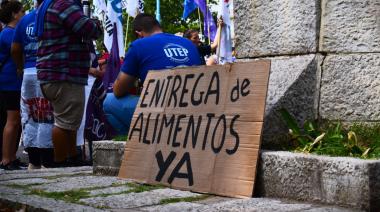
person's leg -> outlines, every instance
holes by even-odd
[[[34,147],[29,147],[25,149],[28,153],[29,160],[29,164],[30,164],[28,169],[36,169],[40,168],[41,164],[41,155],[39,149],[40,148]]]
[[[7,111],[7,121],[4,129],[3,136],[3,150],[2,165],[6,165],[15,160],[16,160],[16,149],[17,151],[16,143],[18,143],[17,139],[19,138],[20,120],[20,111],[18,110],[13,110],[11,111]]]
[[[81,123],[84,110],[84,85],[79,85],[71,83],[65,82],[60,83],[52,83],[41,86],[43,94],[47,99],[51,101],[54,109],[54,114],[55,122],[52,137],[54,149],[55,161],[59,163],[76,156],[76,133]]]
[[[5,127],[7,118],[7,114],[5,109],[4,108],[0,102],[1,106],[0,104],[0,161],[2,157],[3,135],[2,137],[3,134],[3,131]],[[0,100],[0,101],[4,101],[1,97]]]
[[[76,131],[68,130],[60,128],[61,127],[54,126],[52,136],[53,143],[54,149],[54,156],[55,162],[61,162],[65,161],[68,157],[73,157],[77,155],[76,148]]]
[[[43,167],[44,166],[46,168],[54,167],[54,149],[52,148],[40,148],[41,158],[41,162]]]
[[[68,152],[66,147],[67,145],[68,140],[66,131],[54,125],[52,133],[52,138],[54,149],[54,161],[57,162],[64,162],[66,159]]]
[[[131,121],[139,99],[139,96],[130,95],[120,98],[116,98],[113,93],[108,93],[106,98],[104,101],[103,106],[104,112],[106,117],[109,122],[117,132],[117,134],[122,135],[127,134],[130,126]]]

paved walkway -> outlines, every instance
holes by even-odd
[[[166,211],[170,212],[179,211],[278,211],[296,211],[319,212],[325,211],[334,212],[352,211],[352,210],[331,206],[324,206],[313,204],[291,202],[289,201],[264,198],[236,199],[212,196],[177,190],[156,186],[149,186],[134,183],[128,180],[121,180],[116,177],[100,176],[92,175],[92,167],[80,167],[76,168],[47,169],[28,171],[8,171],[0,170],[0,209],[18,209],[49,211]]]

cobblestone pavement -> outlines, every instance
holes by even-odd
[[[78,167],[76,168],[46,169],[27,171],[8,171],[0,170],[0,212],[3,209],[17,210],[24,209],[28,211],[32,210],[45,211],[168,211],[172,212],[177,211],[276,211],[296,211],[319,212],[325,211],[332,212],[354,211],[353,210],[332,206],[320,205],[305,203],[294,202],[283,200],[263,198],[235,199],[195,193],[167,188],[159,186],[151,186],[138,184],[128,180],[105,176],[96,176],[92,174],[92,167]]]

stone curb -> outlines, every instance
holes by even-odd
[[[301,154],[302,153],[280,152],[265,151],[261,153],[261,159],[258,172],[257,181],[256,194],[262,196],[276,198],[286,198],[295,200],[337,205],[353,208],[362,209],[369,211],[380,211],[380,160],[366,160],[344,157],[331,157]]]
[[[97,175],[113,176],[117,176],[120,168],[126,142],[117,141],[93,141],[93,173]]]

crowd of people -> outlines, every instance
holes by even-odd
[[[0,34],[0,107],[1,169],[11,170],[22,169],[22,164],[16,157],[16,152],[20,141],[28,154],[29,160],[28,169],[85,165],[80,149],[83,144],[83,128],[87,100],[85,94],[89,80],[103,76],[108,57],[98,58],[95,52],[92,40],[99,38],[103,32],[100,22],[85,15],[80,0],[35,0],[35,6],[39,11],[33,10],[26,15],[22,4],[15,0],[3,0],[0,9],[0,20],[4,25]],[[197,31],[189,30],[184,33],[184,38],[163,32],[159,22],[150,14],[139,14],[134,19],[132,27],[137,39],[131,43],[126,53],[119,73],[113,85],[113,92],[106,94],[103,105],[103,112],[108,122],[119,135],[126,135],[139,98],[135,91],[137,82],[143,83],[150,70],[161,70],[173,68],[179,66],[190,66],[206,64],[205,57],[215,51],[219,38],[211,45],[201,45]]]

